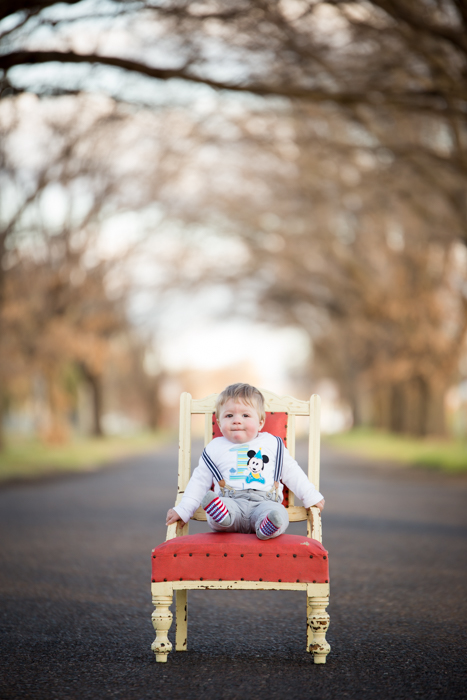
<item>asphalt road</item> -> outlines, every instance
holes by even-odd
[[[327,636],[332,648],[326,666],[314,666],[305,649],[305,594],[296,592],[190,592],[189,597],[189,652],[169,654],[168,664],[157,664],[149,647],[154,637],[150,617],[150,551],[165,538],[164,515],[175,497],[176,447],[167,447],[152,455],[124,461],[103,471],[2,488],[0,492],[0,586],[1,612],[0,657],[0,697],[62,700],[95,698],[245,700],[254,699],[401,699],[467,698],[466,595],[467,478],[370,464],[332,452],[323,452],[321,489],[325,495],[324,544],[330,552],[331,578],[330,628]],[[302,533],[304,524],[294,524],[288,532]]]

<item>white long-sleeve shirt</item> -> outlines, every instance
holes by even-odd
[[[280,441],[283,452],[283,461],[282,472],[277,479],[276,464],[278,453],[278,438],[268,433],[259,433],[257,437],[247,443],[239,445],[231,442],[224,437],[215,438],[205,448],[197,466],[194,470],[181,501],[174,509],[184,522],[188,522],[200,504],[204,496],[212,487],[213,480],[215,493],[220,494],[219,480],[224,479],[226,485],[238,490],[251,489],[262,491],[269,491],[273,488],[275,480],[281,480],[303,503],[306,508],[319,502],[324,497],[308,479],[306,475]],[[280,482],[278,492],[282,500],[283,486]]]

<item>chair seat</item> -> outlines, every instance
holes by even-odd
[[[329,583],[328,553],[318,541],[304,536],[284,534],[270,540],[259,540],[255,534],[221,533],[205,533],[194,535],[180,536],[165,542],[154,549],[152,553],[152,582],[175,581],[220,580],[229,581],[236,580],[292,583]]]

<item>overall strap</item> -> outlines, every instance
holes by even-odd
[[[274,475],[274,482],[279,483],[282,477],[284,454],[284,445],[280,437],[275,436],[277,441],[277,448],[276,461]]]
[[[210,457],[205,448],[202,454],[202,458],[208,468],[217,482],[224,482],[220,485],[224,486],[225,484],[222,475],[218,468]]]

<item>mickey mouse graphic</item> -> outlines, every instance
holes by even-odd
[[[264,469],[264,464],[269,463],[269,457],[261,454],[261,450],[260,448],[256,454],[254,450],[249,450],[247,453],[249,460],[247,464],[250,470],[250,472],[245,479],[246,483],[250,483],[255,482],[264,484],[265,480],[261,473]]]

